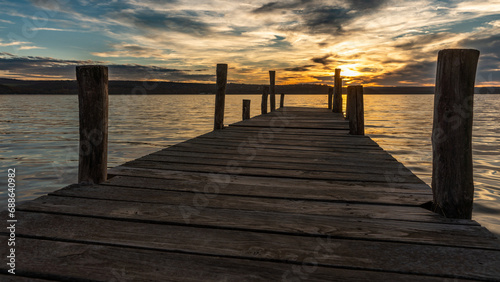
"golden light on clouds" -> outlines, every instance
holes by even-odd
[[[123,0],[119,1],[66,1],[56,10],[44,1],[9,2],[0,13],[0,57],[8,77],[14,78],[45,77],[50,80],[56,77],[73,79],[72,73],[67,70],[82,62],[97,62],[109,65],[116,79],[144,80],[152,77],[156,80],[193,82],[214,82],[214,66],[218,63],[228,63],[230,82],[260,84],[268,83],[267,70],[277,70],[277,84],[307,83],[333,84],[333,71],[340,67],[346,84],[359,84],[375,86],[419,85],[433,85],[437,52],[445,48],[475,48],[481,51],[477,85],[499,85],[500,70],[500,2],[496,0],[468,1],[417,0],[413,1],[377,0],[370,1],[286,0],[282,1],[260,0],[244,1],[206,0],[146,1]],[[34,21],[32,16],[43,11],[48,13],[47,22]],[[24,35],[26,21],[34,26],[29,37]]]

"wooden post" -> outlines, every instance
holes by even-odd
[[[217,64],[217,69],[216,71],[217,79],[215,105],[214,128],[216,130],[223,129],[224,125],[224,115],[225,99],[227,80],[228,64]]]
[[[285,94],[281,94],[280,97],[280,108],[283,108],[284,106],[284,100]]]
[[[276,107],[276,102],[275,93],[276,95],[275,88],[275,71],[269,71],[270,79],[270,110],[271,112],[275,111]]]
[[[108,68],[105,66],[90,65],[86,66],[76,66],[76,73],[79,95],[78,94],[79,108],[79,156],[78,183],[87,184],[97,184],[106,181],[107,177],[107,154],[108,132]]]
[[[349,119],[350,135],[364,135],[364,114],[363,91],[363,86],[357,85],[359,86],[349,86],[348,89]]]
[[[433,205],[434,211],[440,213],[449,218],[471,219],[474,193],[473,179],[472,144],[473,100],[475,76],[480,51],[471,49],[448,49],[439,51],[438,56],[435,91],[433,129],[432,137],[433,155],[432,186],[434,200]]]
[[[334,91],[333,87],[328,87],[328,109],[332,109],[333,97],[333,89]]]
[[[262,99],[261,106],[261,114],[267,114],[267,104],[269,91],[269,87],[268,86],[264,86],[263,89]]]
[[[341,71],[341,69],[335,69],[335,77],[334,81],[335,85],[335,90],[333,100],[333,112],[338,113],[342,113],[342,79],[340,75]]]
[[[250,106],[251,100],[243,99],[242,117],[243,120],[250,119]]]
[[[356,94],[355,87],[353,86],[348,86],[347,89],[346,111],[346,116],[345,118],[349,120],[351,119],[351,113],[354,112],[353,107],[355,107],[355,92]]]

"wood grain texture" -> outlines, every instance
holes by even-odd
[[[275,89],[276,72],[274,71],[269,71],[270,81],[270,111],[272,112],[276,110],[276,87]]]
[[[250,110],[251,100],[244,99],[242,105],[242,119],[245,120],[250,119]]]
[[[328,103],[327,107],[328,109],[332,109],[333,103],[333,94],[334,88],[332,87],[328,87]]]
[[[268,110],[268,102],[269,88],[268,86],[264,86],[263,88],[263,92],[261,100],[261,113],[262,115],[267,114]]]
[[[343,112],[342,105],[342,79],[340,73],[341,75],[341,69],[335,69],[334,85],[335,87],[334,95],[333,100],[333,112],[337,113],[341,113]]]
[[[216,90],[215,103],[214,126],[214,130],[218,130],[224,128],[224,118],[225,98],[227,82],[228,64],[217,64],[216,75]]]
[[[433,149],[433,159],[432,186],[434,198],[434,210],[441,213],[446,217],[471,219],[474,193],[473,177],[472,144],[473,104],[475,75],[480,51],[471,49],[450,49],[440,51],[438,55],[437,73],[434,106],[434,115],[432,141]]]
[[[108,134],[108,68],[104,66],[89,65],[91,66],[76,66],[76,74],[78,83],[79,119],[79,154],[78,183],[99,183],[105,181],[107,176],[107,156]]]

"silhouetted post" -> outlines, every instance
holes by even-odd
[[[363,86],[349,86],[348,89],[349,118],[349,126],[351,135],[364,135],[364,114],[363,91]]]
[[[275,71],[269,71],[270,79],[270,110],[271,112],[275,111],[276,107],[276,102],[275,93],[276,95],[275,88]]]
[[[90,66],[76,66],[76,73],[79,95],[78,94],[79,108],[79,133],[80,137],[79,144],[79,158],[78,183],[93,184],[97,184],[106,181],[107,177],[107,154],[108,132],[108,70],[107,66],[88,65]]]
[[[433,151],[433,160],[432,183],[434,211],[440,213],[449,218],[471,219],[474,193],[473,178],[472,147],[473,99],[476,70],[480,51],[471,49],[447,49],[439,51],[438,56],[435,91],[432,141]]]
[[[342,79],[340,75],[341,71],[341,69],[335,69],[335,80],[334,78],[335,88],[333,100],[333,112],[338,113],[342,113]]]
[[[354,86],[348,86],[347,89],[346,109],[346,116],[345,118],[350,120],[351,114],[353,111],[354,113],[353,107],[355,107],[355,94],[356,92]]]
[[[284,106],[284,102],[285,94],[281,94],[280,97],[280,108],[283,108]]]
[[[215,108],[214,125],[214,130],[223,129],[224,125],[224,115],[225,99],[227,80],[228,64],[217,64],[216,77],[217,75],[216,88]]]
[[[264,86],[263,89],[262,99],[261,106],[261,114],[267,114],[267,104],[269,91],[269,87],[268,86]]]
[[[243,120],[250,119],[250,106],[251,100],[244,99],[243,102],[242,114],[242,118]]]
[[[328,109],[332,109],[333,97],[333,89],[334,91],[333,87],[328,87]]]

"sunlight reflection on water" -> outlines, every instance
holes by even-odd
[[[1,171],[14,166],[17,170],[17,179],[21,192],[17,199],[22,201],[32,199],[75,182],[77,177],[78,113],[77,96],[63,95],[3,95],[0,107],[0,133]],[[214,97],[210,95],[127,95],[119,96],[110,96],[109,147],[108,167],[114,167],[125,162],[210,131],[213,125]],[[366,133],[427,183],[430,184],[432,159],[430,136],[432,128],[433,95],[365,95],[365,113]],[[475,189],[474,218],[495,233],[500,234],[500,178],[499,174],[500,160],[498,147],[500,135],[499,117],[500,107],[500,95],[475,95],[473,140]],[[251,116],[259,115],[260,111],[260,95],[228,95],[226,99],[225,124],[241,121],[241,99],[251,99]],[[295,106],[325,107],[327,95],[286,95],[284,105]],[[6,195],[3,190],[0,194],[0,201],[5,202]],[[1,177],[2,187],[5,187],[5,178]]]

